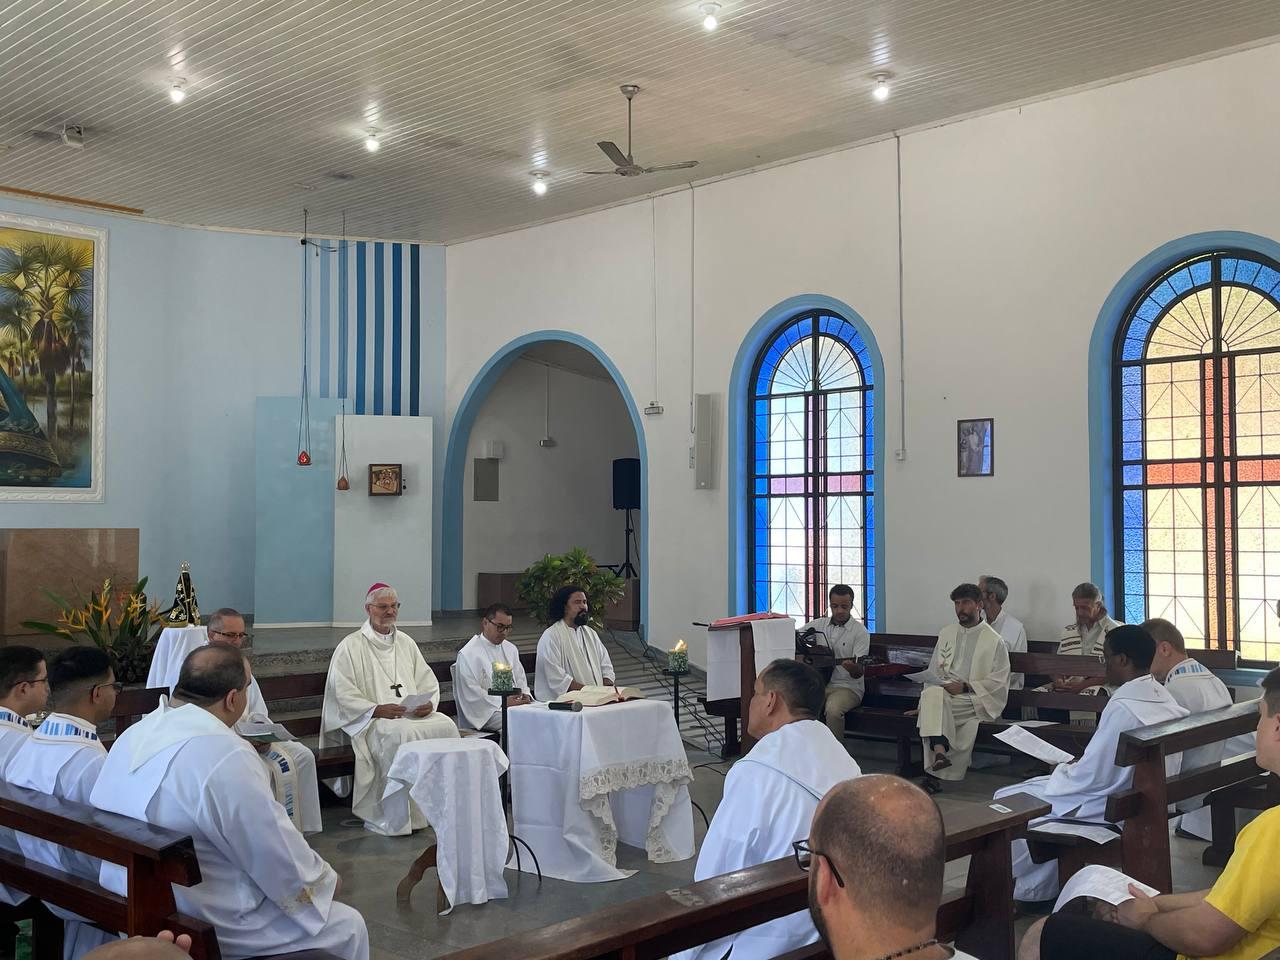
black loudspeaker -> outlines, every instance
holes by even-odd
[[[641,505],[640,478],[640,460],[635,458],[622,458],[613,460],[613,509],[618,510],[639,510]]]

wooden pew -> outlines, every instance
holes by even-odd
[[[191,956],[197,960],[220,960],[216,936],[210,924],[176,913],[172,885],[193,886],[201,881],[192,838],[81,804],[58,799],[0,782],[0,825],[121,865],[127,870],[129,897],[121,897],[92,882],[0,849],[0,872],[6,884],[47,902],[67,909],[108,930],[151,937],[164,929],[192,935]],[[39,956],[61,957],[61,945],[51,954],[47,927],[36,932]]]
[[[653,960],[807,908],[808,878],[789,857],[609,907],[559,923],[447,955],[446,960],[623,960]],[[947,860],[971,856],[966,890],[945,899],[938,912],[938,936],[986,960],[1011,960],[1014,955],[1011,842],[1024,831],[1028,821],[1047,812],[1048,805],[1024,794],[999,801],[1011,810],[1006,815],[981,804],[956,805],[944,811]],[[825,955],[820,943],[804,951],[809,958]]]

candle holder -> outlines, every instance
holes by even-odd
[[[513,669],[507,664],[495,663],[492,668],[490,687],[490,692],[495,694],[510,693],[514,691]]]
[[[681,675],[689,673],[689,668],[688,655],[686,650],[670,650],[668,653],[668,672]]]

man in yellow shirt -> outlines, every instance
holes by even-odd
[[[1280,806],[1265,812],[1240,832],[1234,854],[1211,890],[1149,897],[1131,885],[1134,898],[1117,907],[1116,923],[1059,913],[1031,927],[1021,945],[1018,960],[1108,960],[1113,957],[1128,960],[1171,960],[1194,957],[1203,960],[1261,960],[1280,948],[1280,874],[1275,866],[1280,860]],[[1257,761],[1260,766],[1280,776],[1280,668],[1263,678],[1257,732]]]

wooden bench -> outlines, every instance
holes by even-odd
[[[808,877],[789,857],[609,907],[562,922],[450,954],[445,960],[606,960],[654,960],[807,908]],[[971,857],[966,890],[945,898],[937,913],[939,938],[956,941],[960,948],[988,960],[1011,960],[1014,954],[1011,841],[1021,835],[1028,821],[1048,810],[1048,806],[1035,798],[1019,795],[1000,801],[1012,811],[1006,814],[976,803],[944,810],[947,860]],[[806,956],[822,956],[821,943],[805,949]]]

